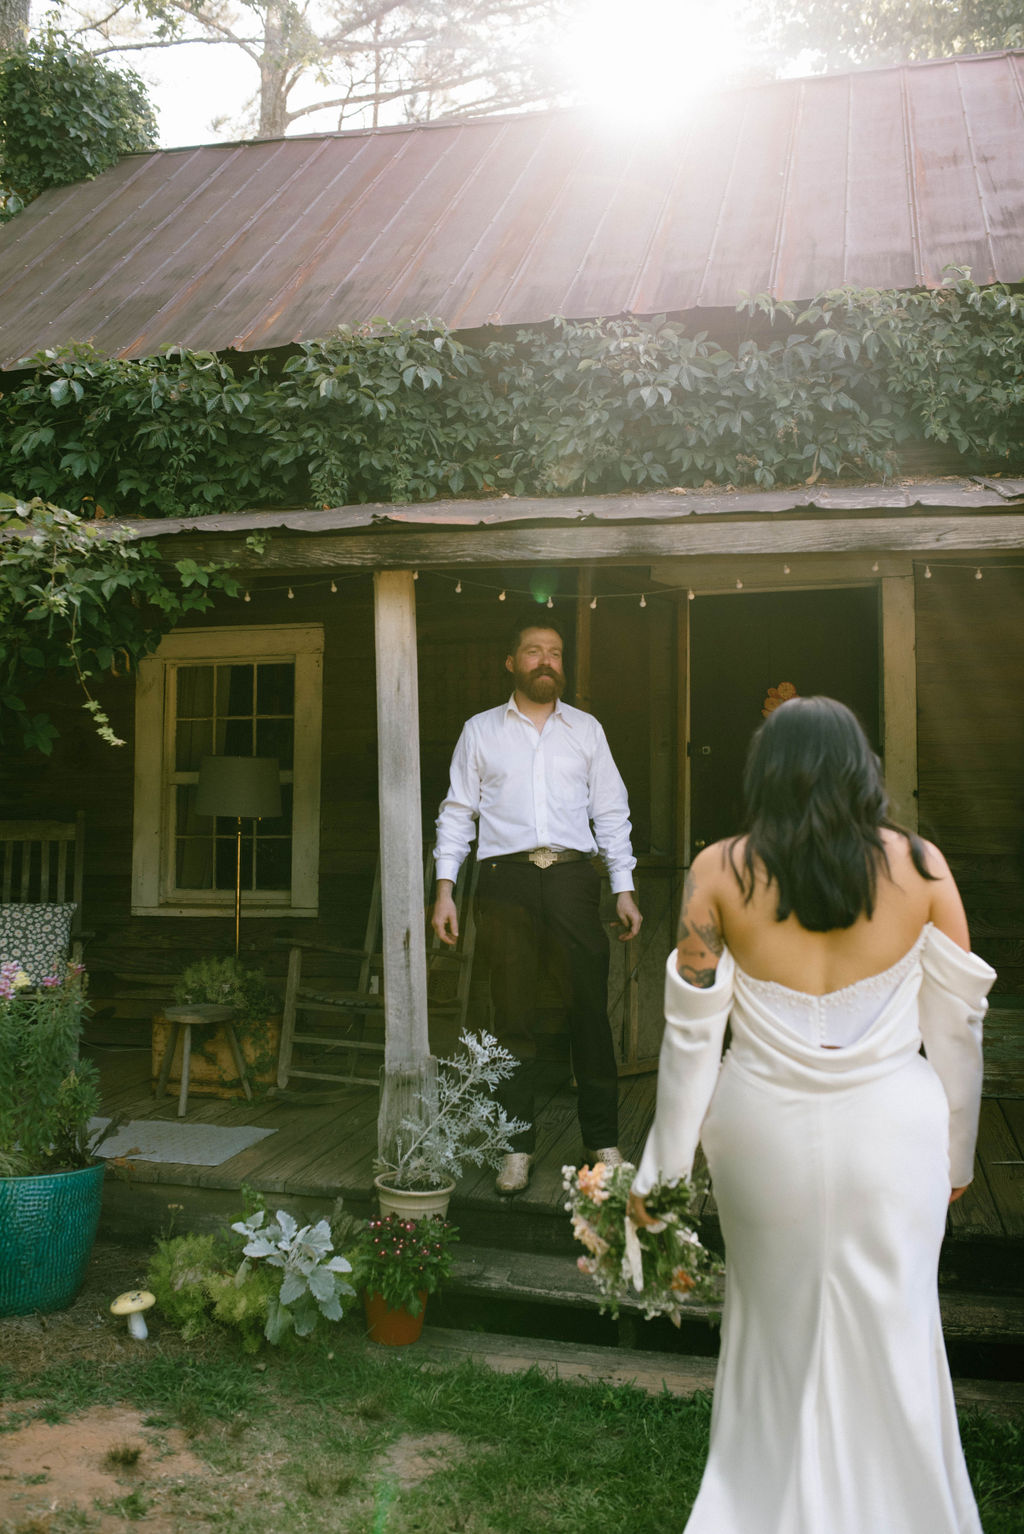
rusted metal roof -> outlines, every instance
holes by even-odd
[[[1024,56],[1024,50],[839,75],[773,82],[694,99],[690,114],[660,128],[609,129],[577,110],[161,152],[129,158],[94,181],[47,193],[0,231],[0,365],[9,368],[36,350],[77,340],[122,357],[154,354],[167,345],[248,352],[323,336],[340,323],[431,316],[459,329],[588,317],[732,308],[743,291],[798,300],[839,284],[906,289],[940,284],[948,263],[967,265],[978,283],[1024,281]]]

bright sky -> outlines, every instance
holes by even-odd
[[[719,85],[749,62],[746,44],[732,0],[587,0],[587,12],[566,38],[561,61],[567,82],[576,97],[616,122],[657,121],[685,110],[695,97]]]
[[[569,94],[594,108],[613,127],[625,121],[656,121],[686,109],[696,96],[714,87],[749,63],[744,36],[736,16],[741,0],[581,0],[581,21],[568,29],[558,58]],[[163,148],[242,137],[237,120],[258,85],[257,68],[236,48],[229,45],[194,44],[126,53],[120,59],[146,80],[158,118]],[[293,132],[329,131],[337,127],[335,112],[301,118]],[[306,100],[327,92],[310,82]],[[229,120],[216,132],[211,125],[218,116]],[[33,20],[40,21],[44,0],[34,7]]]

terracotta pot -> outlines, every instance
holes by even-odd
[[[219,1027],[201,1029],[193,1027],[189,1095],[211,1095],[223,1098],[235,1098],[243,1092],[228,1039]],[[258,1024],[235,1024],[253,1087],[268,1087],[276,1083],[281,1019],[279,1015]],[[158,1079],[172,1026],[160,1012],[152,1020],[151,1070],[154,1087]],[[183,1039],[179,1033],[166,1090],[167,1095],[179,1096]]]
[[[390,1346],[408,1345],[418,1340],[423,1329],[427,1291],[419,1291],[420,1311],[415,1317],[404,1308],[390,1309],[381,1294],[365,1291],[363,1298],[370,1339],[380,1344]]]
[[[452,1182],[435,1189],[421,1190],[402,1190],[389,1187],[386,1180],[387,1173],[376,1176],[374,1182],[382,1215],[395,1214],[414,1220],[432,1215],[446,1217],[451,1196],[456,1184]]]

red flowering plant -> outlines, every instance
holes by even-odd
[[[415,1220],[394,1214],[368,1220],[351,1254],[353,1282],[370,1294],[379,1294],[390,1309],[404,1309],[414,1316],[419,1315],[424,1296],[435,1292],[450,1274],[453,1260],[451,1246],[458,1238],[457,1228],[439,1216],[428,1216]]]
[[[719,1258],[704,1247],[691,1223],[705,1187],[699,1182],[659,1183],[645,1198],[645,1206],[656,1222],[650,1226],[636,1226],[627,1213],[627,1201],[636,1170],[628,1161],[611,1168],[600,1162],[591,1167],[563,1167],[563,1186],[568,1196],[565,1208],[572,1218],[573,1235],[587,1250],[576,1262],[580,1271],[592,1278],[602,1297],[601,1309],[617,1316],[623,1302],[638,1305],[647,1320],[663,1314],[678,1327],[685,1307],[694,1300],[717,1304],[724,1267]]]

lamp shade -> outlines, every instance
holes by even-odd
[[[207,756],[202,758],[199,773],[196,812],[201,815],[228,817],[259,818],[275,817],[281,814],[280,774],[278,758]]]

